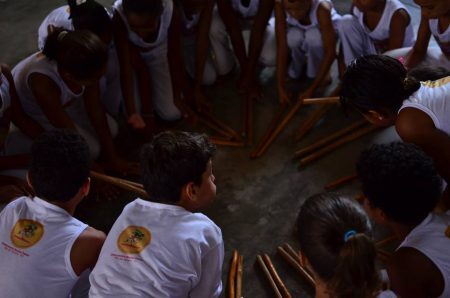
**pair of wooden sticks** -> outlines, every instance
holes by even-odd
[[[239,254],[237,250],[234,250],[232,256],[228,278],[228,293],[227,298],[242,298],[242,289],[243,267],[243,256]]]
[[[357,179],[358,177],[356,173],[353,173],[353,174],[346,176],[340,178],[336,180],[325,185],[325,189],[329,191],[330,190],[334,189],[343,185],[347,183]]]
[[[300,158],[300,166],[303,166],[316,160],[331,152],[335,149],[354,140],[359,138],[372,132],[380,128],[372,124],[366,125],[369,123],[365,120],[362,120],[355,123],[328,136],[323,138],[308,146],[299,150],[295,152],[295,157]]]
[[[290,298],[292,297],[290,293],[284,284],[277,272],[270,258],[267,254],[257,255],[256,259],[258,264],[262,270],[264,274],[268,280],[277,298]]]
[[[93,179],[104,182],[123,189],[131,192],[135,193],[144,198],[148,198],[148,194],[147,193],[144,189],[143,185],[135,182],[115,177],[100,173],[93,171],[90,172],[90,177]]]
[[[281,257],[287,261],[293,268],[297,270],[300,274],[311,286],[315,287],[316,284],[314,279],[312,275],[308,272],[306,268],[301,265],[300,259],[298,254],[289,244],[285,243],[284,245],[280,246],[278,246],[277,251]]]

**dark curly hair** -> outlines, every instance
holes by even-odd
[[[188,183],[193,182],[197,185],[202,184],[202,175],[205,171],[209,160],[215,155],[216,149],[215,145],[211,143],[206,135],[186,132],[169,131],[157,134],[150,143],[143,146],[141,153],[141,167],[143,184],[152,201],[174,203],[179,202],[182,187]]]
[[[384,144],[374,145],[369,149],[362,153],[357,164],[357,171],[362,184],[362,188],[364,193],[367,197],[371,206],[382,209],[391,220],[405,224],[419,224],[435,207],[441,195],[441,191],[442,181],[436,169],[432,158],[426,155],[420,148],[413,144],[394,142],[390,144]]]
[[[70,8],[70,16],[73,25],[76,30],[88,30],[92,32],[101,38],[106,35],[112,35],[112,21],[105,7],[93,0],[88,0],[78,5],[76,0],[67,0],[68,4]]]
[[[48,201],[60,201],[64,202],[72,199],[87,180],[89,176],[90,169],[89,148],[82,136],[70,130],[57,129],[43,133],[37,138],[32,145],[31,150],[31,162],[29,170],[29,177],[33,188],[36,192],[37,196]]]

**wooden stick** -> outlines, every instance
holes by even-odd
[[[348,135],[327,146],[322,148],[315,152],[305,157],[300,160],[300,166],[303,166],[322,157],[328,153],[341,146],[354,140],[355,140],[376,130],[380,128],[371,124],[370,126],[361,128],[362,129]]]
[[[399,239],[397,237],[396,235],[392,235],[388,237],[377,242],[376,241],[376,246],[379,247],[381,247],[392,242]]]
[[[211,136],[209,138],[212,143],[216,145],[226,146],[235,147],[242,147],[245,145],[243,141],[235,141],[229,140],[225,138],[215,137]]]
[[[241,298],[242,296],[242,287],[243,269],[243,256],[241,255],[239,255],[238,260],[237,270],[236,283],[236,298]]]
[[[325,187],[326,190],[331,190],[340,186],[346,183],[354,180],[358,178],[357,174],[355,173],[350,175],[349,175],[338,179],[332,182],[327,184]]]
[[[257,157],[257,153],[259,152],[260,148],[267,140],[274,129],[279,120],[284,113],[287,107],[287,104],[282,104],[278,109],[271,121],[265,133],[260,142],[254,150],[250,153],[250,157],[253,158]]]
[[[281,279],[276,270],[270,258],[266,253],[262,257],[264,262],[279,290],[283,298],[290,298],[292,297],[290,293]]]
[[[275,296],[278,298],[283,298],[278,288],[269,271],[260,255],[257,255],[257,261],[262,270],[269,282],[271,286],[271,287],[275,293]]]
[[[238,258],[238,254],[237,250],[234,250],[232,256],[229,272],[228,279],[228,297],[231,298],[236,298],[236,290],[235,286],[236,278],[236,273]]]
[[[203,116],[209,121],[220,128],[229,135],[238,140],[242,139],[241,138],[239,134],[227,125],[209,113],[203,112],[201,115]]]
[[[245,132],[247,141],[247,144],[252,144],[253,140],[253,121],[254,123],[253,116],[253,99],[247,97],[246,102],[246,128]]]
[[[93,171],[90,172],[90,176],[94,179],[108,183],[115,186],[135,193],[144,198],[148,198],[149,197],[145,190],[143,188],[135,186],[129,183],[129,181],[119,178],[110,176]]]
[[[307,268],[301,265],[300,256],[299,257],[299,252],[297,252],[287,243],[286,242],[283,246],[284,249],[290,254],[292,258],[296,260],[301,267],[307,272],[313,281],[313,279],[312,274],[309,272]]]
[[[294,106],[290,107],[290,109],[288,113],[276,127],[270,135],[267,140],[261,147],[257,154],[257,157],[261,156],[268,148],[287,125],[289,122],[302,106],[302,100],[298,100],[295,104]]]
[[[295,137],[294,138],[295,141],[299,141],[301,139],[316,125],[319,120],[321,120],[324,115],[330,110],[331,106],[329,105],[320,105],[320,107],[314,111],[313,112],[308,119],[305,120],[300,127],[296,133]]]
[[[312,276],[301,266],[299,262],[290,255],[283,247],[279,246],[277,250],[281,257],[282,257],[292,266],[301,274],[303,278],[314,287],[315,287],[315,282]]]
[[[202,116],[198,116],[197,119],[199,122],[225,137],[227,137],[230,139],[231,139],[235,136],[234,135],[228,132],[214,123]]]
[[[363,120],[359,121],[348,126],[334,133],[319,140],[314,143],[295,152],[295,156],[298,157],[304,156],[310,153],[315,151],[320,148],[336,140],[365,125],[368,123],[364,118]]]
[[[329,97],[311,98],[307,98],[303,100],[303,104],[307,105],[310,104],[334,104],[339,103],[340,97],[336,96],[331,96],[333,97]]]

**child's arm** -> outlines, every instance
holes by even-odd
[[[75,272],[78,276],[87,269],[92,269],[95,265],[106,237],[104,233],[91,227],[85,229],[75,241],[73,245],[71,250],[70,255],[71,264]]]
[[[257,73],[258,63],[260,56],[264,40],[264,36],[266,28],[274,6],[274,0],[260,0],[260,4],[257,15],[255,17],[251,32],[250,40],[249,45],[248,64],[246,68],[246,73],[244,79],[245,84],[248,86],[249,90],[248,95],[256,99],[260,97],[259,91],[260,87],[257,78]]]
[[[61,92],[59,88],[54,81],[45,75],[38,73],[32,73],[29,77],[29,85],[32,92],[35,97],[37,102],[52,126],[59,128],[65,128],[70,129],[76,131],[76,128],[71,118],[65,111],[59,99],[61,94]]]
[[[217,0],[217,4],[220,17],[221,17],[230,37],[234,52],[239,62],[241,69],[241,76],[243,79],[243,74],[247,65],[247,57],[244,40],[241,31],[239,19],[237,14],[232,8],[230,0]]]
[[[431,31],[429,27],[429,22],[428,18],[427,18],[422,15],[419,27],[416,41],[413,47],[406,60],[405,65],[406,68],[410,69],[414,67],[424,59],[426,55],[429,43],[431,36]]]
[[[414,108],[404,108],[399,114],[395,124],[397,132],[403,141],[416,144],[418,146],[426,153],[433,158],[439,173],[443,179],[449,183],[450,181],[450,137],[444,132],[436,128],[431,118],[423,112]]]
[[[324,56],[317,73],[315,78],[310,87],[300,95],[300,99],[308,98],[312,97],[313,93],[326,77],[329,72],[331,66],[336,57],[336,45],[337,41],[336,32],[332,23],[331,10],[332,8],[330,4],[326,2],[322,2],[319,6],[317,12],[317,16],[323,45],[324,49]]]
[[[114,39],[116,44],[120,67],[120,78],[123,97],[124,99],[125,107],[128,117],[128,123],[134,128],[145,128],[145,123],[141,116],[136,110],[134,99],[134,86],[132,74],[133,72],[132,66],[130,58],[131,52],[130,46],[127,35],[128,34],[124,23],[116,11],[113,17],[113,23]]]
[[[287,69],[287,58],[288,52],[287,41],[286,16],[283,5],[281,1],[275,1],[275,27],[276,31],[277,53],[276,68],[277,84],[279,100],[281,104],[290,102],[289,96],[286,91],[285,84]]]
[[[386,51],[402,48],[405,36],[406,29],[411,21],[410,17],[406,10],[402,9],[398,9],[393,15],[391,19],[388,44]]]
[[[23,109],[19,100],[12,75],[8,66],[2,65],[1,69],[8,81],[10,86],[9,91],[11,99],[11,103],[12,121],[23,133],[33,139],[40,135],[44,130],[40,124],[26,114]]]

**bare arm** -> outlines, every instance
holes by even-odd
[[[87,269],[91,269],[95,266],[103,244],[106,238],[105,234],[101,231],[88,227],[80,235],[76,240],[73,245],[70,254],[70,258],[72,266],[76,274],[79,275]]]
[[[428,18],[427,18],[422,15],[418,31],[417,38],[412,50],[408,56],[406,60],[405,65],[408,69],[415,67],[419,63],[425,58],[428,46],[431,36],[431,32],[429,26],[429,22]]]
[[[405,35],[406,29],[411,21],[409,14],[403,9],[398,9],[391,18],[389,38],[387,47],[387,51],[400,48],[403,46]]]
[[[282,2],[275,1],[275,26],[276,34],[277,50],[276,70],[277,82],[278,94],[280,103],[284,103],[289,102],[289,97],[286,92],[285,83],[287,71],[287,58],[288,54],[287,37],[287,31],[286,16],[284,8]]]

